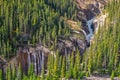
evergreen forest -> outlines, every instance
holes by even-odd
[[[16,56],[20,46],[24,46],[29,45],[33,46],[39,43],[46,47],[50,50],[55,52],[56,57],[52,56],[53,55],[48,55],[48,61],[46,65],[47,67],[47,73],[46,70],[46,66],[45,68],[43,63],[42,66],[42,70],[40,74],[35,74],[34,69],[32,63],[30,66],[26,74],[21,70],[21,66],[20,66],[16,69],[17,68],[12,68],[12,66],[8,66],[4,71],[4,73],[0,68],[0,80],[62,80],[71,79],[80,80],[84,77],[88,77],[93,74],[104,75],[110,75],[111,80],[115,77],[119,77],[120,80],[120,21],[120,0],[110,0],[106,6],[105,5],[104,13],[108,13],[108,15],[103,26],[99,27],[98,32],[97,34],[94,34],[94,39],[93,43],[91,43],[90,47],[86,48],[86,51],[82,54],[84,55],[80,55],[80,51],[76,47],[76,53],[72,52],[71,53],[73,54],[68,54],[67,57],[59,55],[59,50],[55,50],[55,46],[57,43],[58,38],[63,37],[67,37],[71,35],[72,35],[70,27],[69,26],[71,25],[66,24],[66,20],[73,20],[80,23],[80,24],[77,25],[83,25],[79,21],[76,16],[77,16],[77,9],[78,11],[76,4],[74,0],[0,0],[0,57],[2,57],[8,61],[9,62],[12,58]],[[0,64],[2,64],[1,61]]]

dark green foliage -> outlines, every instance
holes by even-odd
[[[4,79],[3,78],[2,74],[2,70],[0,70],[0,80]]]
[[[29,44],[34,44],[37,42],[42,41],[46,46],[46,43],[52,39],[53,41],[57,36],[69,34],[64,23],[64,20],[67,19],[72,19],[72,17],[75,18],[75,16],[73,16],[75,13],[76,9],[75,4],[74,5],[72,0],[60,1],[61,5],[59,4],[57,4],[57,0],[54,1],[54,2],[56,3],[52,3],[55,5],[53,8],[49,3],[53,2],[53,1],[37,0],[33,0],[27,1],[28,0],[23,1],[15,0],[9,1],[5,0],[4,2],[3,0],[0,6],[0,47],[3,49],[0,49],[0,55],[3,55],[9,59],[10,57],[14,56],[19,45],[24,45],[28,43],[29,41]],[[69,12],[68,9],[68,8],[70,8]],[[72,4],[72,5],[68,5],[71,4]],[[26,35],[28,36],[23,36]],[[71,11],[71,15],[70,13]],[[63,3],[65,4],[62,4]],[[57,7],[58,6],[60,7]],[[56,10],[55,8],[56,7]],[[60,12],[61,11],[63,12]]]
[[[44,63],[43,61],[42,67],[41,78],[41,80],[44,80],[45,78],[45,76],[44,73],[45,75],[44,71],[45,71],[44,67]]]
[[[44,46],[47,46],[50,50],[54,50],[55,47],[57,43],[57,37],[61,36],[65,36],[65,37],[70,35],[70,30],[64,22],[68,19],[75,20],[76,20],[76,7],[73,1],[74,0],[10,0],[1,0],[0,7],[0,56],[1,56],[5,57],[8,61],[11,57],[15,56],[19,46],[23,46],[27,44],[33,44],[33,45],[38,42],[42,42]],[[38,77],[34,72],[33,65],[31,65],[28,71],[28,74],[24,74],[21,69],[20,66],[17,70],[14,68],[9,67],[7,68],[5,78],[8,80],[57,80],[62,78],[71,79],[80,79],[84,77],[85,76],[89,76],[93,73],[96,72],[100,74],[107,74],[111,75],[111,79],[112,79],[116,76],[120,76],[120,22],[119,24],[120,11],[119,4],[120,0],[112,0],[112,2],[107,5],[105,9],[105,12],[109,13],[105,25],[101,28],[100,28],[98,32],[95,36],[94,43],[87,49],[86,53],[82,56],[81,57],[78,49],[76,54],[73,51],[71,55],[70,53],[67,57],[59,56],[59,51],[55,50],[56,58],[55,57],[50,55],[48,58],[47,68],[48,74],[46,75],[44,71],[45,71],[44,66],[42,66],[42,69],[41,78],[39,74]],[[2,72],[0,69],[0,80],[2,80],[3,79]]]
[[[115,74],[114,70],[113,72],[112,70],[111,79],[112,80],[114,80]]]
[[[62,62],[61,74],[61,78],[64,78],[65,77],[66,67],[66,63],[65,65],[66,61],[65,63],[65,57],[63,57]]]

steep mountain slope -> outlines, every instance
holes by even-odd
[[[115,16],[119,17],[119,10],[118,3],[114,0],[110,2],[105,0],[73,0],[59,0],[41,0],[19,1],[14,0],[10,1],[1,1],[0,8],[0,47],[1,47],[0,52],[1,56],[7,59],[8,63],[6,64],[6,61],[2,61],[5,59],[0,58],[0,61],[5,64],[0,64],[0,70],[2,67],[2,76],[6,71],[6,77],[2,77],[0,78],[7,79],[11,78],[13,79],[17,78],[18,79],[32,79],[34,76],[34,79],[50,79],[68,78],[72,78],[76,79],[81,78],[84,76],[91,76],[91,74],[112,74],[112,76],[119,76],[119,48],[120,43],[119,42],[120,37],[119,34],[119,23],[116,21],[120,21]],[[35,74],[40,75],[41,72],[41,77],[37,77]],[[17,73],[15,75],[15,69],[17,69]],[[117,7],[118,13],[115,13]],[[106,12],[110,14],[107,16]],[[44,73],[48,73],[45,76]],[[1,70],[0,75],[1,76]]]

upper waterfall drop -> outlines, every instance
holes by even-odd
[[[92,19],[87,21],[87,25],[90,33],[86,36],[86,40],[91,43],[91,41],[94,37],[94,34],[96,34],[98,31],[99,27],[104,25],[105,20],[108,14],[102,14],[100,17],[96,18],[92,18]],[[95,30],[92,29],[92,27],[93,25],[91,24],[97,24],[93,27],[95,27]],[[96,33],[94,33],[94,32],[95,32]]]
[[[94,19],[95,18],[92,19],[88,21],[87,20],[87,25],[90,33],[86,36],[88,42],[90,42],[92,36],[94,35],[92,27],[91,27],[93,23]]]

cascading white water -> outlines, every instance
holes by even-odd
[[[42,51],[42,61],[41,65],[44,65],[44,53]]]
[[[90,33],[86,36],[87,41],[90,42],[91,38],[93,35],[93,31],[91,26],[94,20],[94,18],[92,19],[88,21],[87,20],[87,25]]]
[[[85,30],[81,29],[81,30],[83,33],[87,41],[87,43],[91,43],[91,42],[94,38],[94,32],[96,34],[98,31],[99,27],[104,25],[105,20],[108,14],[106,14],[100,13],[103,14],[99,17],[98,18],[94,17],[91,19],[87,21],[88,31],[89,29],[89,34],[86,33]],[[76,30],[72,31],[79,34],[80,32]],[[91,24],[95,24],[95,25],[94,29],[96,30],[91,29],[94,27],[92,27],[93,25]]]
[[[32,62],[33,65],[34,67],[35,74],[37,74],[41,73],[42,67],[43,64],[44,66],[44,54],[45,56],[44,50],[46,50],[46,48],[44,49],[43,47],[39,47],[38,51],[35,50],[31,51],[33,50],[27,51],[28,57],[27,62],[28,60],[28,68]],[[97,23],[95,31],[96,33],[100,25],[101,26],[104,24],[105,20],[105,18],[108,16],[104,15],[102,15],[98,18],[94,18],[88,21],[87,20],[87,25],[90,33],[88,35],[82,28],[81,30],[85,36],[87,41],[90,42],[90,41],[94,35],[94,33],[92,27],[91,27],[93,23]],[[53,51],[50,51],[50,54],[54,55],[55,58],[56,56]],[[75,31],[77,33],[81,33],[79,31]],[[66,51],[65,52],[66,54]]]
[[[41,53],[39,51],[38,58],[38,72],[41,72],[41,56],[40,55]]]
[[[97,33],[99,28],[99,26],[103,26],[106,18],[108,16],[106,14],[105,15],[102,15],[99,18],[93,18],[90,20],[87,21],[87,25],[90,33],[87,36],[86,33],[84,32],[84,34],[86,36],[86,39],[88,42],[91,42],[91,39],[94,37],[94,32],[92,28],[92,24],[96,23],[97,25],[96,25],[95,33]],[[83,31],[84,31],[84,30]]]
[[[47,49],[42,47],[38,47],[38,51],[37,52],[35,48],[32,49],[34,50],[29,50],[27,51],[28,57],[27,55],[28,60],[27,58],[28,66],[29,67],[31,63],[33,64],[34,68],[35,74],[37,74],[41,73],[42,67],[43,64],[44,66],[44,55],[45,57],[44,49],[46,51],[48,50]],[[87,41],[90,42],[90,41],[94,35],[94,33],[92,27],[91,27],[93,23],[97,23],[95,31],[95,34],[99,28],[100,25],[101,27],[104,23],[105,21],[105,17],[106,19],[107,15],[102,15],[98,18],[94,18],[88,21],[87,20],[87,25],[90,33],[88,35],[82,28],[81,30],[85,36]],[[56,56],[53,51],[48,51],[50,54],[54,55],[55,58]],[[81,33],[79,31],[75,31],[77,33]],[[66,51],[65,52],[66,54]]]
[[[37,54],[33,53],[33,57],[34,69],[36,75],[37,73],[37,65],[36,58],[37,60],[36,56],[36,55]]]
[[[27,50],[28,58],[28,66],[30,66],[31,62],[30,56],[30,52],[28,51]]]
[[[27,50],[28,57],[27,55],[28,69],[32,63],[33,65],[35,74],[37,74],[41,72],[42,66],[43,64],[44,66],[44,53],[41,51],[40,51],[37,53],[38,52],[34,53],[36,52],[31,53],[28,51]]]

